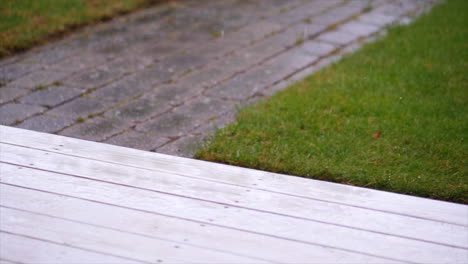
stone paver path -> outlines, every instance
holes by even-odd
[[[0,62],[0,124],[169,154],[191,156],[199,143],[217,127],[221,127],[231,120],[239,107],[265,97],[338,58],[343,54],[355,50],[361,43],[371,40],[389,24],[405,22],[431,6],[435,0],[197,0],[187,1],[174,1],[94,27],[82,31],[62,40]]]

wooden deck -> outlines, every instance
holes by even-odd
[[[468,263],[468,206],[313,180],[164,155],[7,127],[0,127],[0,263],[402,263]]]

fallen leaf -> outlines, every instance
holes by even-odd
[[[374,140],[375,139],[379,138],[382,132],[380,130],[376,132],[373,136]]]

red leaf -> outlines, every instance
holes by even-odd
[[[376,132],[373,136],[374,140],[375,139],[379,138],[382,133],[380,130]]]

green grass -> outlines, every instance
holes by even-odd
[[[0,0],[0,57],[6,56],[46,41],[51,38],[62,34],[83,25],[102,20],[143,7],[156,2],[156,0]]]
[[[358,52],[294,85],[266,100],[240,111],[235,122],[217,133],[206,146],[196,154],[196,158],[270,171],[432,198],[464,203],[468,203],[467,148],[468,114],[467,109],[468,89],[468,0],[451,0],[434,8],[432,12],[419,18],[414,24],[392,28],[385,39],[368,45]]]

